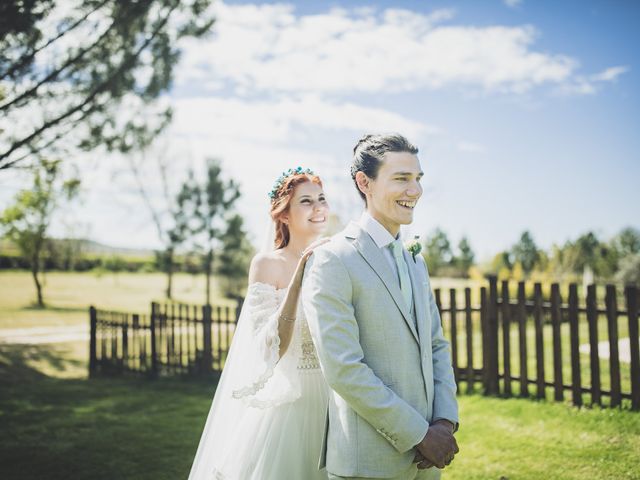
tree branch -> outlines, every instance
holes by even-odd
[[[160,221],[160,216],[157,211],[153,207],[152,203],[142,181],[140,177],[140,173],[138,168],[135,164],[131,156],[127,156],[128,161],[135,178],[139,192],[151,214],[154,223],[157,229],[158,235],[161,241],[165,244],[164,238],[161,220]]]
[[[92,14],[100,9],[111,0],[104,0],[103,2],[97,5],[94,9],[89,11],[83,16],[71,25],[71,26],[54,37],[41,46],[36,48],[24,55],[5,72],[0,75],[0,80],[10,77],[17,71],[24,67],[32,61],[37,54],[62,37],[71,31],[75,29],[82,23]]]
[[[16,142],[7,150],[0,155],[0,170],[8,168],[1,162],[15,151],[30,142],[44,131],[58,123],[86,106],[116,78],[123,73],[128,66],[140,56],[140,55],[159,33],[169,20],[172,13],[179,5],[179,0],[169,8],[169,10],[167,14],[152,33],[135,52],[123,60],[119,68],[105,81],[100,84],[87,96],[83,102],[70,109],[64,113],[46,122],[40,127],[24,138]]]
[[[94,104],[92,107],[83,112],[81,116],[74,121],[70,123],[70,128],[57,134],[50,140],[44,144],[36,147],[29,145],[30,151],[24,154],[24,155],[4,164],[0,165],[0,170],[10,168],[15,164],[22,161],[28,157],[36,154],[52,145],[76,128],[76,123],[84,119],[99,109],[103,105]]]
[[[69,59],[61,66],[50,73],[42,79],[34,86],[5,103],[0,106],[0,112],[3,112],[7,110],[15,104],[26,98],[34,96],[39,88],[43,85],[50,82],[55,79],[65,70],[71,65],[82,59],[86,54],[102,42],[103,40],[108,34],[117,24],[117,20],[114,20],[111,24],[94,43],[80,51],[78,55]]]

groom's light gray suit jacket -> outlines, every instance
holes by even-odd
[[[402,295],[397,277],[371,237],[354,222],[315,251],[307,264],[302,291],[303,306],[323,373],[333,391],[329,400],[327,429],[319,466],[338,476],[392,477],[409,468],[415,454],[413,447],[421,441],[433,420],[444,418],[457,424],[458,418],[455,383],[451,365],[449,343],[444,337],[425,262],[420,254],[414,261],[408,252],[404,252],[413,290],[415,321]]]

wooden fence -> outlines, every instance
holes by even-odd
[[[614,285],[604,286],[604,306],[598,306],[598,286],[589,285],[584,302],[579,298],[577,284],[569,285],[565,303],[558,283],[551,284],[545,297],[541,283],[533,284],[533,295],[525,296],[525,282],[518,283],[515,295],[510,295],[509,282],[503,281],[499,287],[496,276],[488,276],[489,286],[480,288],[479,304],[472,305],[470,288],[464,289],[462,303],[457,289],[449,289],[447,306],[442,303],[443,292],[437,288],[435,293],[446,336],[451,340],[452,362],[460,390],[466,392],[480,391],[487,395],[551,398],[557,401],[569,400],[576,406],[585,404],[618,407],[625,402],[632,410],[640,410],[640,364],[638,318],[639,288],[631,286],[626,287],[622,296],[626,309],[618,308],[619,296]]]
[[[638,312],[640,288],[629,286],[621,294],[612,284],[604,287],[604,306],[598,303],[603,287],[588,286],[585,299],[579,298],[577,284],[568,285],[563,302],[560,285],[555,283],[544,289],[539,282],[527,293],[525,282],[514,285],[502,281],[499,286],[496,276],[488,276],[488,287],[482,287],[472,302],[472,289],[435,290],[436,302],[440,311],[445,332],[451,343],[453,367],[460,392],[479,392],[489,395],[547,398],[559,401],[569,400],[577,406],[585,404],[618,407],[623,404],[640,411],[640,366]],[[90,375],[131,372],[158,375],[185,374],[215,374],[221,372],[235,328],[242,301],[235,307],[197,306],[174,303],[152,303],[149,316],[97,310],[91,306]],[[447,292],[446,304],[442,301]]]
[[[235,328],[241,305],[239,300],[237,307],[221,306],[198,306],[179,303],[152,303],[149,315],[133,314],[101,310],[90,306],[90,356],[89,369],[90,375],[132,373],[146,374],[151,376],[183,374],[192,375],[209,374],[221,372]]]

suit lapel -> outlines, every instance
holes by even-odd
[[[422,282],[422,278],[418,270],[418,266],[417,261],[414,261],[411,254],[405,250],[404,255],[405,262],[407,263],[411,282],[414,306],[414,311],[420,340],[427,338],[427,333],[424,329],[428,328],[426,320],[426,306],[425,289]]]
[[[353,240],[354,246],[379,277],[383,283],[402,314],[416,341],[420,343],[415,324],[410,313],[409,308],[404,300],[398,281],[383,254],[368,233],[367,233],[356,224],[351,222],[345,230],[345,236]]]

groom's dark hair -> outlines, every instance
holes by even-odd
[[[351,168],[351,175],[357,190],[366,205],[366,196],[358,187],[356,180],[356,172],[361,171],[370,178],[376,180],[384,154],[388,152],[405,152],[413,154],[418,154],[418,148],[412,144],[403,136],[399,134],[367,134],[362,137],[355,146],[353,150],[353,162]]]

